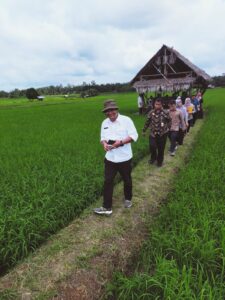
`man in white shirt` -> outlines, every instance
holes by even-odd
[[[94,210],[95,213],[108,215],[112,214],[112,206],[113,186],[113,182],[117,172],[119,172],[124,182],[124,204],[125,208],[130,208],[132,205],[132,184],[131,171],[132,169],[131,164],[133,153],[132,155],[131,141],[137,141],[138,137],[138,134],[133,122],[129,117],[118,114],[118,107],[114,100],[107,100],[104,104],[104,108],[102,111],[106,114],[107,118],[102,122],[101,129],[101,143],[103,147],[106,152],[105,159],[105,170],[104,174],[105,178],[104,182],[103,201],[103,206]]]

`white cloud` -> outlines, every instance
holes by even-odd
[[[15,1],[9,0],[2,0],[0,12],[0,37],[1,41],[0,54],[0,64],[1,70],[0,89],[26,88],[32,86],[45,86],[49,84],[78,84],[84,81],[109,82],[123,82],[131,80],[139,70],[163,44],[172,46],[193,62],[211,75],[220,74],[225,71],[225,32],[223,22],[225,11],[225,0],[192,0],[188,1],[180,0],[171,1],[167,0],[154,1],[150,0],[107,0],[85,0],[81,1],[67,0],[38,0],[34,1],[22,0]]]

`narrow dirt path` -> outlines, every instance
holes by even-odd
[[[135,259],[147,234],[147,224],[152,221],[160,206],[165,200],[177,173],[184,165],[190,155],[193,144],[204,121],[200,120],[185,139],[184,145],[179,148],[175,157],[166,156],[164,166],[160,168],[147,165],[148,157],[144,158],[133,171],[133,184],[134,188],[133,205],[131,209],[124,209],[122,203],[123,187],[121,183],[116,186],[114,191],[113,214],[109,217],[95,215],[91,212],[94,206],[87,208],[80,218],[76,219],[67,227],[54,236],[42,247],[0,280],[0,291],[4,291],[14,299],[37,299],[84,300],[100,299],[104,291],[104,286],[106,282],[110,281],[112,274],[115,270],[125,270]],[[100,198],[95,207],[102,204]]]

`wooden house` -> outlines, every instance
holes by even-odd
[[[176,50],[172,46],[171,48],[165,45],[164,44],[161,48],[146,64],[137,74],[132,80],[131,84],[136,90],[139,94],[143,94],[147,92],[164,93],[164,94],[168,92],[178,94],[182,91],[190,95],[193,88],[204,93],[208,85],[212,78],[204,71],[195,65],[182,55]]]

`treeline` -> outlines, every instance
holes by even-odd
[[[213,77],[213,81],[212,84],[216,87],[225,87],[225,73],[224,75],[218,76]]]
[[[90,83],[83,82],[83,84],[78,86],[69,84],[67,86],[63,86],[62,84],[56,86],[52,85],[45,87],[37,88],[36,91],[37,91],[39,95],[63,95],[78,94],[82,96],[82,97],[89,96],[94,96],[99,94],[100,93],[124,92],[128,92],[134,90],[129,83],[116,83],[98,84],[97,85],[95,81],[93,81]],[[12,98],[25,97],[26,95],[26,89],[15,89],[9,92],[1,91],[0,92],[0,98]]]
[[[114,83],[98,84],[94,81],[91,81],[91,83],[87,83],[85,82],[81,85],[73,85],[69,84],[65,86],[61,84],[56,86],[52,85],[45,87],[38,88],[36,89],[39,95],[64,95],[77,94],[81,95],[81,97],[98,95],[100,93],[126,92],[134,90],[129,83]],[[12,98],[25,97],[27,89],[15,89],[9,92],[0,91],[0,98]],[[211,85],[218,87],[225,87],[225,74],[220,76],[216,76],[212,77]]]

